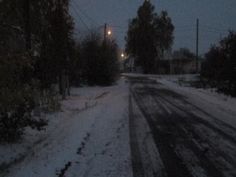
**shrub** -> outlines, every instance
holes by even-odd
[[[229,35],[222,40],[221,40],[219,45],[217,46],[213,46],[206,55],[205,54],[206,59],[202,66],[201,77],[207,79],[209,84],[213,86],[218,88],[218,91],[235,96],[236,96],[236,32],[229,32]]]
[[[0,57],[0,141],[9,141],[7,142],[15,141],[19,139],[23,133],[25,127],[28,126],[40,130],[42,126],[46,125],[46,122],[42,120],[37,120],[32,118],[31,114],[37,103],[34,97],[34,92],[35,90],[31,80],[30,74],[32,69],[28,55],[21,54],[9,56]]]
[[[87,84],[92,85],[111,85],[117,78],[118,72],[119,70],[117,48],[116,44],[113,40],[101,41],[101,40],[100,36],[95,33],[92,33],[83,41],[82,46],[81,53],[82,72],[82,76],[87,83]]]

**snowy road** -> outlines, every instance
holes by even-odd
[[[169,82],[167,78],[156,76],[126,75],[120,79],[116,85],[109,87],[92,87],[76,88],[72,90],[72,96],[62,102],[62,111],[47,115],[49,124],[44,132],[36,132],[28,129],[21,143],[10,145],[0,145],[0,177],[236,177],[236,108],[235,99],[223,99],[207,92],[191,88],[178,87],[175,83]]]
[[[162,84],[144,77],[130,77],[130,98],[129,102],[130,118],[130,135],[133,171],[135,177],[143,176],[152,177],[211,177],[236,177],[236,128],[232,125],[228,124],[211,114],[206,110],[190,102],[188,98],[184,94],[186,93],[179,94],[172,90],[166,87]]]

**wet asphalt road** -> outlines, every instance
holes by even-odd
[[[130,141],[132,160],[133,173],[135,177],[151,176],[164,177],[236,177],[236,129],[230,125],[226,124],[190,102],[186,98],[186,97],[164,87],[156,81],[145,78],[137,77],[135,78],[129,78],[130,86],[129,112],[130,122]],[[149,142],[141,141],[142,134],[148,134],[141,128],[136,127],[142,127],[141,119],[146,122],[150,129],[150,138]],[[152,140],[155,147],[150,149],[157,149],[152,152],[144,148],[150,146]],[[149,154],[148,158],[144,155]],[[155,161],[151,159],[155,157]]]

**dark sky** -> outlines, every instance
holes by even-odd
[[[162,10],[167,10],[175,26],[175,39],[173,49],[176,49],[182,47],[187,47],[194,51],[195,51],[196,25],[196,19],[199,18],[200,22],[199,46],[201,55],[202,54],[207,51],[211,44],[216,42],[227,34],[228,29],[236,30],[236,0],[150,0],[155,6],[155,10],[158,14]],[[123,48],[125,44],[124,37],[126,33],[128,24],[128,20],[136,16],[137,10],[144,0],[71,0],[71,13],[76,19],[76,33],[82,33],[87,30],[87,28],[91,29],[96,27],[96,30],[103,31],[98,27],[106,23],[112,27],[113,35],[116,39],[120,47]]]

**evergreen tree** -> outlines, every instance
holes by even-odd
[[[55,11],[52,12],[50,20],[51,24],[51,35],[54,48],[53,52],[53,56],[55,64],[54,66],[56,70],[56,73],[59,79],[59,84],[60,94],[62,94],[64,98],[65,96],[65,87],[66,87],[65,83],[68,78],[69,64],[70,60],[69,55],[69,51],[71,47],[72,36],[73,24],[72,18],[70,17],[69,10],[69,1],[67,0],[57,0],[55,8]]]
[[[145,73],[152,73],[156,72],[158,64],[158,60],[162,57],[164,50],[168,49],[171,47],[173,40],[173,32],[174,28],[171,22],[171,20],[168,16],[167,12],[163,11],[159,17],[155,12],[154,14],[154,7],[149,1],[145,1],[142,6],[138,10],[137,17],[131,20],[128,31],[126,39],[126,52],[131,56],[135,57],[135,62],[136,66],[142,66]]]
[[[157,19],[154,20],[155,30],[157,30],[153,33],[156,35],[157,45],[157,49],[160,50],[161,54],[160,52],[161,57],[163,57],[164,51],[169,49],[172,46],[174,37],[173,36],[174,27],[172,23],[171,19],[168,15],[167,11],[162,11],[158,17],[157,15]]]
[[[56,83],[58,81],[60,92],[65,97],[65,91],[66,83],[69,79],[69,74],[71,55],[72,51],[74,47],[74,43],[72,35],[73,29],[73,20],[69,13],[69,0],[52,0],[48,1],[44,0],[38,4],[40,11],[41,22],[42,22],[39,33],[39,56],[37,61],[36,70],[36,74],[40,80],[43,88],[49,88],[52,83]]]

